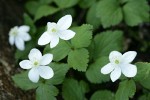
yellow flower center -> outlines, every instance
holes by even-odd
[[[57,31],[54,27],[52,30],[53,33]]]
[[[115,60],[115,63],[118,64],[119,64],[119,60]]]
[[[36,66],[39,64],[36,60],[34,63],[35,67]]]

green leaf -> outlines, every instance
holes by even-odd
[[[54,48],[51,49],[49,43],[44,49],[44,54],[48,53],[52,53],[54,57],[53,60],[55,61],[59,61],[66,57],[69,53],[71,50],[71,48],[68,42],[66,41],[60,40],[59,44]]]
[[[115,100],[129,100],[129,96],[131,99],[134,95],[136,91],[136,86],[134,81],[132,80],[126,80],[124,81],[119,84],[119,87],[117,91],[115,96]]]
[[[123,19],[122,10],[120,6],[119,7],[119,3],[118,0],[100,0],[97,6],[97,16],[101,18],[101,21],[104,28],[105,28],[115,25],[119,24],[122,20]]]
[[[54,0],[39,0],[40,4],[49,4]]]
[[[39,83],[34,83],[29,80],[28,75],[28,71],[24,72],[23,72],[19,74],[15,74],[17,75],[12,76],[12,78],[16,85],[17,86],[22,89],[25,90],[34,89],[38,87],[39,85]]]
[[[37,10],[38,7],[39,9],[40,4],[38,2],[34,1],[30,1],[26,3],[25,6],[29,13],[33,15],[35,15],[35,14]]]
[[[24,14],[23,18],[24,16],[24,24],[30,26],[30,31],[32,36],[34,36],[35,32],[36,32],[36,28],[33,21],[30,17],[29,15],[25,14]]]
[[[87,13],[86,19],[87,23],[88,23],[94,26],[94,28],[98,28],[101,23],[100,18],[96,16],[96,13],[97,3],[94,3],[90,8]],[[92,1],[94,0],[90,0]],[[84,3],[84,5],[85,5],[85,4]]]
[[[137,64],[136,62],[137,70],[137,74],[134,78],[135,80],[139,82],[142,86],[148,89],[150,89],[150,63],[138,62]]]
[[[94,52],[93,57],[96,59],[102,56],[108,56],[111,51],[116,50],[121,51],[123,47],[122,48],[123,41],[122,43],[123,38],[123,34],[122,31],[105,31],[107,32],[103,32],[99,34],[97,34],[94,38],[94,42],[95,48],[93,52]]]
[[[149,100],[150,98],[150,93],[146,94],[145,94],[139,97],[138,100]]]
[[[86,71],[88,64],[87,64],[89,61],[88,57],[89,59],[89,54],[88,50],[87,50],[83,48],[81,49],[76,49],[71,51],[68,56],[68,62],[69,66],[70,66],[74,69],[80,71]]]
[[[37,88],[36,93],[36,100],[56,100],[55,95],[56,97],[58,93],[58,89],[54,86],[43,84],[42,84]]]
[[[140,24],[140,23],[148,21],[150,17],[149,11],[150,11],[148,3],[146,0],[129,0],[127,4],[123,7],[124,15],[125,22],[128,24],[126,25],[133,26]]]
[[[79,5],[81,8],[88,8],[92,6],[96,1],[97,0],[80,0]]]
[[[82,26],[78,27],[74,27],[72,30],[76,32],[75,37],[71,39],[71,41],[72,45],[76,48],[88,47],[90,45],[92,37],[92,31],[93,27],[91,25],[87,24],[83,24]]]
[[[69,69],[69,66],[66,64],[62,64],[52,63],[49,65],[54,71],[54,77],[50,78],[52,79],[46,80],[47,85],[48,84],[50,84],[57,85],[62,83],[65,77],[65,76]]]
[[[36,46],[36,44],[35,40],[33,40],[28,42],[27,42],[25,46],[25,50],[23,51],[21,51],[17,49],[15,53],[15,56],[16,62],[20,59],[24,59],[28,58],[28,53],[29,55],[30,50]]]
[[[36,21],[45,16],[51,15],[55,13],[59,10],[58,8],[46,5],[44,5],[40,6],[37,10],[37,11],[35,15],[34,21]]]
[[[62,95],[64,100],[85,100],[85,96],[84,96],[87,91],[87,89],[85,88],[88,88],[84,86],[89,86],[83,81],[78,82],[77,80],[71,79],[66,79],[63,84],[62,91]]]
[[[73,6],[77,4],[79,0],[54,0],[55,3],[61,8],[68,8]]]
[[[92,96],[90,99],[91,100],[115,100],[114,95],[111,91],[105,90],[103,91],[96,91]]]
[[[102,57],[98,59],[96,61],[90,65],[89,66],[86,72],[86,76],[88,80],[92,83],[100,83],[109,81],[110,80],[109,76],[110,77],[109,75],[104,75],[100,72],[101,68],[109,62],[108,59],[108,57]]]

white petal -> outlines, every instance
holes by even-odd
[[[34,48],[30,51],[30,52],[28,56],[30,60],[30,61],[34,62],[36,59],[36,61],[40,61],[42,57],[42,55],[40,51],[38,49]]]
[[[120,67],[116,67],[114,70],[114,71],[111,72],[110,77],[113,82],[115,82],[118,78],[119,80],[119,78],[121,75],[121,71]]]
[[[60,30],[65,30],[69,28],[71,26],[72,22],[72,16],[70,15],[66,15],[60,19],[59,20],[57,23],[57,25],[58,25]]]
[[[60,38],[64,40],[68,40],[74,37],[75,36],[75,32],[74,32],[71,30],[66,30],[64,31],[60,31],[58,34]]]
[[[111,72],[113,72],[111,71],[115,68],[110,64],[112,63],[109,63],[102,68],[101,69],[101,73],[104,74],[109,74]]]
[[[23,25],[24,26],[20,26],[18,29],[19,32],[29,32],[30,28],[29,26]]]
[[[13,36],[9,36],[9,43],[12,45],[14,45],[15,39],[15,37]]]
[[[15,43],[16,47],[20,50],[24,50],[25,49],[25,45],[23,39],[18,37],[15,38]]]
[[[137,54],[137,52],[133,51],[129,51],[125,53],[124,53],[122,57],[122,62],[125,63],[131,63],[133,61]]]
[[[50,35],[46,32],[44,32],[39,39],[38,42],[39,45],[44,45],[48,44],[51,40],[51,39]]]
[[[24,69],[28,69],[32,68],[32,62],[28,60],[24,60],[19,63],[20,67]]]
[[[40,76],[45,79],[49,79],[53,77],[54,76],[54,72],[53,72],[52,68],[51,68],[48,66],[40,66],[38,69]]]
[[[37,68],[33,68],[29,71],[28,76],[29,78],[32,82],[37,83],[39,79],[39,75],[38,70]]]
[[[51,40],[50,44],[50,48],[54,48],[59,42],[59,37],[56,35],[54,35]]]
[[[50,31],[50,33],[52,29],[57,29],[57,24],[53,22],[51,23],[52,22],[48,22],[47,25],[47,31]]]
[[[116,51],[112,51],[109,55],[109,59],[111,63],[114,63],[114,60],[119,59],[117,60],[121,60],[122,56],[122,54],[120,52]]]
[[[137,73],[137,67],[135,65],[131,64],[123,64],[122,66],[121,64],[121,69],[123,74],[127,77],[134,77]]]
[[[46,54],[42,56],[41,63],[39,64],[44,65],[45,65],[49,64],[52,60],[53,59],[53,55],[51,54]]]
[[[21,33],[19,34],[21,38],[25,41],[27,41],[31,40],[31,36],[27,33],[23,32],[25,33]]]

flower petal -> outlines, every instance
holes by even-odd
[[[12,45],[14,45],[15,39],[15,37],[13,36],[9,36],[9,43]]]
[[[50,35],[46,32],[44,32],[41,36],[38,41],[38,45],[44,45],[48,44],[51,40],[51,39]]]
[[[75,36],[75,32],[74,32],[71,30],[66,30],[64,31],[60,31],[58,34],[60,38],[64,40],[68,40],[74,37]]]
[[[47,31],[50,31],[50,33],[52,29],[57,29],[57,24],[53,22],[51,23],[52,22],[48,22],[47,25]]]
[[[137,73],[137,67],[135,65],[131,64],[123,64],[122,66],[121,64],[121,69],[123,74],[127,77],[134,77]]]
[[[21,26],[18,28],[19,33],[20,32],[29,32],[30,28],[29,26],[25,25]]]
[[[42,57],[42,55],[40,51],[38,49],[34,48],[30,51],[30,52],[28,56],[30,60],[31,62],[32,60],[32,62],[36,60],[40,61]]]
[[[70,15],[66,15],[60,19],[59,20],[57,23],[57,25],[58,25],[60,30],[65,30],[69,28],[71,26],[72,22],[72,16]]]
[[[102,68],[101,69],[101,73],[104,74],[108,74],[113,71],[114,67],[110,64],[112,63],[109,63]]]
[[[24,69],[28,69],[32,68],[32,62],[28,60],[24,60],[19,63],[20,67]]]
[[[122,57],[122,62],[125,63],[131,63],[133,61],[137,54],[137,52],[133,51],[129,51],[125,53],[124,53]]]
[[[120,67],[115,67],[114,71],[111,72],[110,77],[112,81],[113,82],[115,82],[118,78],[119,80],[119,78],[121,75],[121,71]]]
[[[51,68],[48,66],[41,66],[38,68],[39,74],[40,76],[45,79],[49,79],[53,77],[54,76],[54,72],[53,72],[52,68]]]
[[[15,38],[15,43],[16,47],[20,50],[24,50],[25,48],[24,42],[22,38],[18,37]]]
[[[39,79],[39,75],[38,70],[37,68],[33,68],[29,71],[28,76],[29,78],[32,82],[37,83]]]
[[[109,55],[109,59],[111,63],[114,63],[114,60],[119,59],[117,60],[121,60],[122,56],[122,54],[120,52],[116,51],[112,51]]]
[[[53,59],[53,55],[51,54],[46,54],[42,56],[41,63],[39,64],[44,65],[45,65],[49,64],[52,60]]]
[[[59,42],[59,37],[57,35],[53,35],[53,36],[50,42],[50,48],[54,48]]]
[[[27,33],[23,32],[19,34],[21,38],[25,41],[27,41],[31,40],[31,36]]]

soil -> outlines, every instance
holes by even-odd
[[[16,87],[13,82],[11,78],[12,74],[13,75],[20,70],[19,67],[15,66],[14,52],[14,48],[11,48],[13,47],[9,45],[8,40],[8,35],[10,28],[14,27],[12,26],[20,25],[22,24],[23,6],[22,0],[0,0],[0,100],[33,100],[35,99],[34,92],[30,91],[24,91]]]

